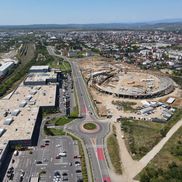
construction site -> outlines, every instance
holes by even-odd
[[[103,117],[111,117],[115,116],[117,118],[121,116],[126,117],[134,117],[138,119],[155,120],[159,119],[166,121],[172,116],[171,112],[166,111],[166,107],[165,103],[159,101],[166,100],[170,97],[175,97],[179,95],[180,99],[180,89],[176,88],[176,85],[172,79],[168,77],[164,74],[158,72],[146,71],[142,70],[137,67],[123,63],[119,63],[111,60],[105,60],[105,62],[102,58],[98,58],[95,60],[91,59],[82,61],[79,63],[82,74],[84,77],[93,100],[94,100],[99,115]],[[130,105],[130,102],[134,104],[127,111],[123,109],[124,105]],[[146,100],[149,104],[147,105],[145,104]],[[178,97],[175,101],[178,101]]]

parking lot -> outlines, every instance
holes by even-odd
[[[59,104],[60,112],[64,114],[65,115],[70,115],[71,110],[72,112],[73,105],[72,107],[73,103],[73,97],[72,80],[71,75],[67,73],[67,74],[64,75],[62,81],[61,88],[59,90]]]
[[[10,163],[4,182],[8,181],[25,182],[31,181],[31,179],[36,179],[41,182],[53,181],[58,182],[67,181],[71,182],[75,182],[82,181],[82,172],[78,146],[76,141],[74,141],[69,137],[63,136],[65,137],[52,137],[44,139],[40,141],[38,147],[32,148],[28,150],[19,152],[18,155],[13,155],[12,160]]]

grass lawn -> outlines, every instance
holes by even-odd
[[[125,141],[128,148],[131,154],[134,159],[139,159],[141,158],[148,152],[160,141],[162,137],[160,133],[160,130],[163,126],[163,124],[155,123],[147,121],[142,121],[124,120],[126,121],[122,121],[122,128],[124,129],[125,135]]]
[[[65,132],[61,129],[50,128],[44,127],[44,131],[46,135],[53,136],[61,136],[65,135]]]
[[[87,123],[82,126],[87,130],[93,130],[97,128],[96,124],[92,123]]]
[[[78,105],[77,105],[73,108],[73,111],[70,113],[70,116],[71,118],[77,118],[79,115]],[[77,99],[76,99],[76,103],[77,103]],[[76,97],[75,97],[76,98]]]
[[[60,118],[53,119],[49,121],[48,120],[48,124],[54,124],[56,126],[63,126],[68,123],[72,121],[74,119],[66,117],[62,117]]]
[[[49,64],[50,67],[54,68],[61,69],[62,72],[71,72],[71,66],[68,62],[63,60],[62,58],[54,57],[54,61],[53,61],[50,63]]]
[[[120,153],[119,155],[120,150],[119,152],[119,147],[117,139],[115,133],[115,129],[113,125],[113,133],[108,137],[107,142],[107,149],[112,163],[116,173],[118,174],[122,174],[121,164]]]
[[[64,72],[70,72],[71,71],[71,67],[69,63],[65,61],[62,61],[60,65],[61,70]]]
[[[182,178],[182,130],[182,126],[171,138],[165,145],[163,148],[154,158],[149,164],[137,177],[139,179],[143,182],[147,181],[148,182],[153,182],[151,181],[160,182],[166,182],[164,181],[173,182],[180,182]]]

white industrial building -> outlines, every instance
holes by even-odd
[[[33,73],[38,72],[48,72],[49,70],[49,66],[45,65],[45,66],[40,65],[42,66],[32,66],[29,71],[30,72],[35,72]]]
[[[141,109],[140,112],[142,114],[147,114],[153,111],[155,109],[152,107],[146,107],[148,108]]]
[[[18,61],[10,58],[5,58],[7,59],[0,59],[0,77],[1,77],[5,76],[10,69],[16,64],[18,63]]]
[[[2,64],[1,63],[0,70],[0,77],[1,77],[7,74],[8,71],[14,66],[14,62],[7,62]]]

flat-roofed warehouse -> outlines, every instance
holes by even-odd
[[[48,67],[50,66],[33,66],[30,68],[29,75],[28,73],[27,77],[24,82],[25,85],[45,85],[51,83],[56,83],[58,79],[58,74],[54,71],[53,71]]]
[[[45,85],[49,83],[56,83],[57,81],[57,74],[54,72],[40,72],[42,73],[38,72],[40,73],[32,73],[28,74],[28,75],[25,81],[24,82],[25,85]]]
[[[3,162],[10,147],[14,147],[18,144],[25,146],[29,146],[36,145],[38,138],[42,119],[42,115],[41,110],[44,109],[51,109],[57,107],[58,100],[57,98],[58,88],[58,84],[54,83],[46,85],[40,85],[32,86],[21,83],[17,89],[10,95],[0,100],[0,158],[0,169],[2,165],[3,167]]]

